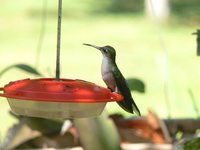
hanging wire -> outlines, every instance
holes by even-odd
[[[58,18],[57,33],[57,51],[56,55],[57,53],[56,62],[56,79],[59,80],[60,78],[60,52],[61,38],[61,28],[62,14],[62,0],[59,0],[58,3]]]
[[[41,53],[44,40],[45,33],[46,29],[47,13],[47,0],[43,0],[42,9],[41,24],[41,28],[38,42],[37,47],[35,62],[35,67],[38,68],[40,63],[40,55]]]
[[[160,45],[164,55],[163,54],[164,58],[164,65],[166,66],[162,66],[165,68],[164,83],[164,92],[166,105],[168,113],[168,118],[171,118],[171,110],[170,106],[169,89],[168,83],[169,79],[169,69],[167,49],[164,41],[163,38],[158,20],[156,18],[156,14],[154,6],[152,0],[149,0],[152,11],[153,16],[156,29]]]

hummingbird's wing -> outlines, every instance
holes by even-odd
[[[130,113],[133,113],[133,111],[138,115],[140,116],[141,115],[139,110],[131,95],[130,89],[129,88],[127,84],[125,79],[118,68],[116,67],[114,67],[112,73],[113,71],[113,76],[115,80],[117,88],[117,90],[122,96],[123,94],[124,100],[120,102],[117,103],[124,109],[124,110]]]

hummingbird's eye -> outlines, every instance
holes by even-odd
[[[103,52],[106,53],[107,51],[107,49],[103,49]]]

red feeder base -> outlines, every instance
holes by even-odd
[[[35,117],[50,118],[71,118],[94,117],[100,115],[104,108],[107,102],[119,101],[123,99],[121,95],[112,92],[108,89],[97,85],[93,83],[81,80],[62,79],[58,80],[54,78],[42,78],[40,79],[27,79],[11,82],[4,87],[5,88],[0,88],[4,93],[0,94],[0,96],[7,98],[12,111],[18,115],[22,115]]]

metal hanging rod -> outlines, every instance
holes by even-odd
[[[61,28],[62,14],[62,0],[59,0],[58,3],[58,17],[57,32],[57,51],[56,56],[57,54],[56,61],[56,79],[59,80],[60,78],[60,52],[61,38]]]

